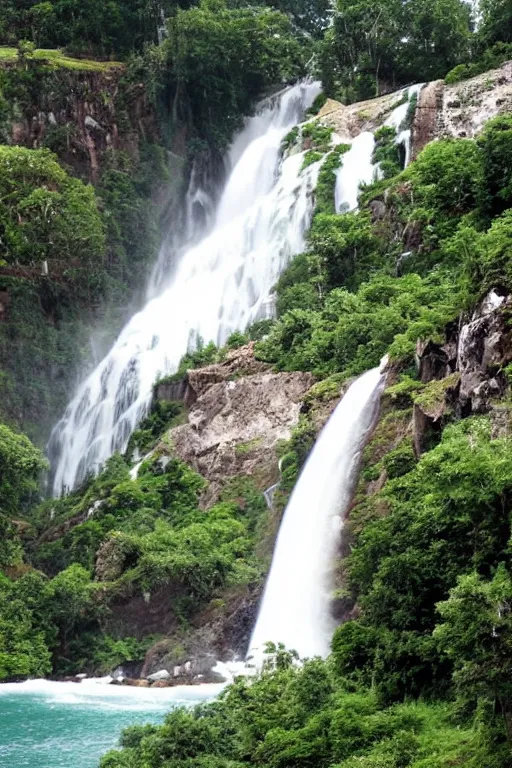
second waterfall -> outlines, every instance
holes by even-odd
[[[351,499],[362,449],[377,417],[385,375],[380,367],[367,372],[352,383],[318,438],[294,488],[282,521],[262,602],[250,645],[249,656],[259,665],[267,642],[282,643],[289,649],[295,649],[301,657],[327,656],[336,623],[330,614],[333,585],[333,567],[344,521]]]
[[[57,495],[76,486],[88,473],[96,471],[113,452],[124,450],[132,431],[146,412],[154,383],[159,377],[174,371],[182,355],[200,338],[222,344],[232,331],[244,328],[264,314],[265,303],[274,284],[291,257],[304,249],[304,235],[311,221],[314,189],[319,167],[318,162],[301,171],[303,154],[299,153],[281,161],[281,142],[288,131],[300,120],[321,89],[318,83],[308,83],[288,88],[251,119],[235,141],[227,158],[231,172],[220,200],[211,232],[182,256],[171,282],[126,325],[110,352],[82,384],[52,433],[49,444],[49,453],[54,471],[53,491]]]

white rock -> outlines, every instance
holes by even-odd
[[[103,131],[103,129],[97,121],[93,119],[90,115],[86,115],[84,122],[86,128],[89,129]]]
[[[165,680],[170,678],[170,674],[166,669],[162,669],[148,676],[147,679],[152,682],[154,682],[160,680]]]

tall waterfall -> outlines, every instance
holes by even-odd
[[[260,610],[250,644],[249,657],[259,657],[267,642],[284,643],[287,648],[296,650],[302,658],[316,656],[327,656],[335,624],[330,612],[333,582],[333,566],[339,544],[343,522],[352,494],[361,451],[366,438],[376,419],[384,376],[379,367],[362,374],[349,388],[321,433],[304,467],[289,501],[282,521]]]
[[[310,223],[313,205],[312,195],[319,169],[318,162],[301,171],[303,154],[295,154],[281,162],[280,144],[285,135],[301,118],[321,89],[318,83],[302,84],[285,90],[252,118],[234,142],[227,159],[232,169],[215,214],[215,221],[209,234],[183,254],[169,284],[128,322],[108,354],[82,384],[52,433],[48,448],[54,471],[54,494],[73,488],[88,472],[96,471],[115,450],[123,451],[134,428],[147,411],[153,384],[158,377],[174,371],[181,357],[200,338],[223,343],[232,331],[243,328],[264,315],[266,300],[279,275],[290,259],[304,248],[304,234]]]

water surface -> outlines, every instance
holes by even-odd
[[[148,689],[101,685],[93,682],[73,683],[59,683],[40,680],[17,684],[0,685],[0,768],[97,768],[100,756],[116,745],[123,728],[136,723],[161,723],[169,709],[181,705],[190,705],[218,695],[222,685],[185,686],[163,689]]]

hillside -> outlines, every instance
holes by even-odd
[[[326,423],[353,382],[381,364],[385,379],[377,418],[346,485],[347,514],[332,536],[337,556],[325,565],[329,621],[336,625],[328,657],[297,661],[296,648],[270,643],[262,668],[232,681],[213,703],[171,711],[163,725],[131,726],[101,768],[407,768],[506,768],[512,761],[511,370],[512,249],[512,18],[504,2],[482,2],[476,31],[467,4],[454,0],[405,3],[338,1],[329,25],[322,3],[257,7],[210,2],[160,8],[117,0],[98,26],[87,3],[68,18],[64,3],[57,1],[0,11],[0,522],[0,681],[116,675],[118,684],[149,688],[218,682],[230,663],[246,658],[286,506]],[[281,598],[291,603],[298,584],[289,581]]]

